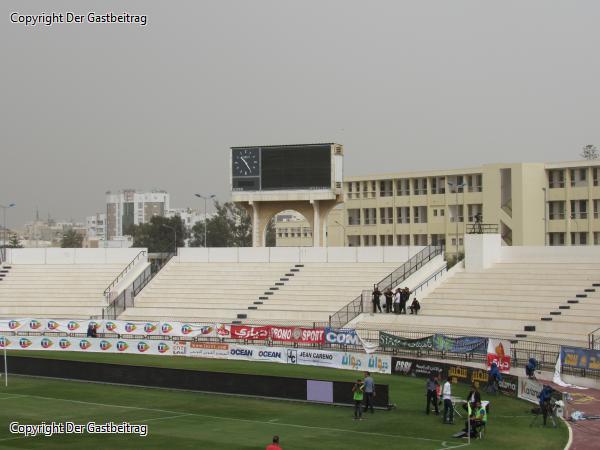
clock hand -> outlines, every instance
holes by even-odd
[[[244,157],[241,157],[241,159],[244,163],[247,166],[248,170],[252,170],[251,169]]]

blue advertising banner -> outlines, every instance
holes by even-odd
[[[488,338],[480,337],[463,337],[453,338],[440,334],[436,334],[434,338],[434,349],[440,351],[452,353],[471,353],[487,355]]]
[[[575,368],[584,369],[600,370],[600,350],[586,349],[585,348],[561,346],[561,359],[562,365]]]
[[[353,345],[362,345],[359,337],[354,329],[336,329],[327,327],[325,330],[325,341],[332,344]]]

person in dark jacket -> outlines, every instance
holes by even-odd
[[[474,410],[476,406],[476,404],[481,403],[481,395],[478,388],[475,384],[472,384],[471,390],[469,392],[466,398],[467,398],[467,402],[471,404],[471,409]],[[466,402],[464,405],[463,403],[463,408],[468,411],[468,406]]]
[[[97,336],[97,331],[96,324],[92,322],[90,322],[87,330],[86,336],[92,338],[96,338]]]
[[[391,313],[392,311],[393,295],[392,291],[390,287],[389,287],[384,291],[385,301],[385,309],[386,313]]]
[[[406,309],[406,303],[408,302],[410,295],[410,291],[408,287],[406,287],[401,291],[400,306],[400,314],[407,314]]]
[[[376,284],[372,293],[373,313],[376,313],[378,309],[381,314],[382,311],[382,307],[381,309],[380,301],[381,291],[380,291],[378,286]]]
[[[417,299],[416,297],[415,297],[409,308],[411,311],[410,315],[411,314],[417,315],[419,310],[421,309],[420,304]]]
[[[499,383],[502,379],[502,376],[498,367],[494,361],[490,367],[488,374],[488,385],[486,391],[491,394],[496,394],[499,389]]]
[[[527,375],[529,379],[536,379],[535,374],[535,369],[537,368],[538,364],[537,360],[534,358],[530,358],[526,366],[525,370]]]
[[[430,406],[432,405],[434,406],[435,414],[439,416],[438,401],[438,397],[437,392],[439,384],[433,372],[429,377],[426,383],[426,395],[427,399],[426,408],[426,414],[429,415],[430,413]]]

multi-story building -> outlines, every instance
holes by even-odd
[[[174,208],[168,210],[164,217],[171,218],[175,216],[180,216],[181,220],[188,231],[190,231],[197,222],[205,221],[205,215],[196,209],[188,208]],[[213,214],[209,214],[206,216],[210,219]]]
[[[99,240],[106,240],[106,213],[97,213],[94,215],[86,217],[86,236],[89,240],[95,238]]]
[[[559,163],[529,163],[489,164],[472,168],[345,177],[344,182],[344,199],[341,222],[335,215],[328,218],[328,245],[371,246],[445,244],[449,252],[462,251],[462,237],[476,222],[477,216],[481,215],[482,222],[497,227],[505,245],[600,245],[600,161],[578,161]],[[289,245],[284,236],[278,237],[277,245]],[[343,226],[342,240],[339,233],[333,233]]]
[[[133,225],[137,225],[149,222],[153,216],[164,216],[169,207],[169,194],[165,191],[138,192],[130,189],[115,193],[107,192],[106,197],[107,208],[106,213],[106,232],[107,240],[111,240],[116,238],[120,238],[128,234],[129,228]]]

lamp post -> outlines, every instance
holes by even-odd
[[[7,236],[7,223],[6,219],[7,215],[6,211],[10,208],[14,207],[17,205],[15,203],[11,203],[6,206],[4,205],[0,205],[0,206],[3,210],[3,236],[2,261],[6,261]]]
[[[207,201],[208,199],[212,199],[216,197],[216,195],[212,194],[205,196],[201,194],[196,193],[195,196],[204,200],[204,247],[207,248]]]
[[[454,182],[448,181],[448,184],[454,188],[456,197],[455,203],[456,201],[456,215],[455,219],[456,227],[456,243],[455,264],[459,263],[458,262],[459,252],[459,237],[458,214],[458,192],[459,188],[464,188],[468,185],[464,182],[460,184]],[[464,221],[464,209],[463,211],[463,223]]]
[[[346,246],[346,236],[347,232],[346,231],[346,227],[339,222],[340,221],[334,220],[335,223],[343,228],[343,246]]]
[[[162,227],[167,228],[173,231],[174,233],[174,253],[177,254],[177,233],[176,228],[165,224],[162,224]]]

